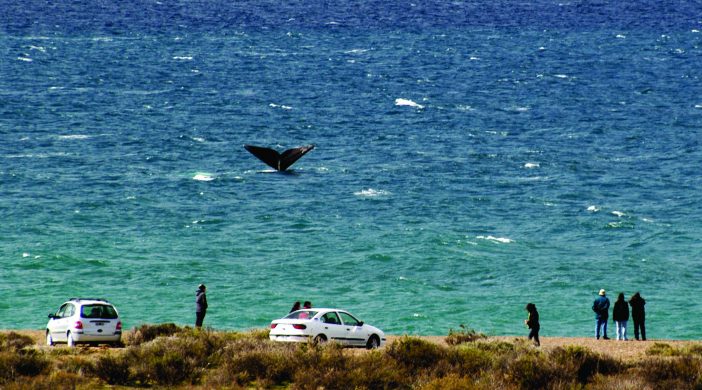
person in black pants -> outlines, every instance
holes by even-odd
[[[641,340],[646,341],[645,320],[645,311],[644,307],[646,302],[641,296],[639,292],[636,292],[629,301],[629,305],[631,306],[631,314],[633,319],[635,339],[639,341],[639,333],[641,336]]]
[[[204,284],[200,284],[196,293],[196,322],[195,327],[202,327],[203,322],[205,317],[207,308],[208,306],[205,291],[206,293],[206,287]]]
[[[528,303],[525,308],[528,313],[528,319],[524,321],[526,325],[530,330],[528,337],[529,340],[534,339],[534,342],[537,347],[540,346],[539,333],[540,329],[539,314],[534,303]]]

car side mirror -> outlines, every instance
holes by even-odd
[[[364,325],[364,322],[362,321],[360,321],[357,326],[359,326],[360,327]]]
[[[53,313],[49,313],[48,316],[48,318],[53,319],[57,318],[56,317]]]

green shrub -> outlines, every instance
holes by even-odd
[[[556,347],[550,354],[550,358],[556,367],[556,370],[562,374],[568,381],[576,381],[582,384],[586,384],[597,374],[603,374],[607,375],[619,372],[622,365],[614,359],[597,354],[586,348],[578,346],[568,346],[564,347]]]
[[[49,360],[41,353],[35,350],[29,350],[19,351],[9,350],[0,352],[0,383],[13,380],[19,377],[31,377],[39,375],[45,371],[50,365]]]
[[[95,362],[92,368],[93,374],[107,383],[111,385],[128,385],[131,381],[129,367],[130,365],[127,359],[124,358],[123,353],[117,356],[107,355],[99,357]]]
[[[456,375],[452,374],[444,377],[436,378],[432,379],[425,383],[417,387],[420,390],[466,390],[478,388],[471,378]]]
[[[679,352],[669,344],[665,343],[655,342],[651,347],[647,349],[646,354],[653,356],[675,356]]]
[[[473,342],[477,340],[487,338],[487,336],[472,329],[467,329],[463,323],[460,326],[461,330],[456,331],[450,328],[448,336],[445,338],[446,344],[454,346],[462,343]]]
[[[156,325],[143,324],[139,328],[135,328],[130,332],[125,335],[124,343],[127,345],[139,345],[153,340],[158,337],[169,336],[182,332],[183,329],[172,323],[165,323]]]
[[[480,348],[473,344],[471,345],[465,344],[455,348],[449,349],[447,355],[447,359],[449,363],[459,375],[477,375],[491,367],[493,363],[493,353],[487,351]]]
[[[414,337],[405,336],[395,341],[386,348],[386,354],[403,366],[411,370],[430,368],[438,363],[446,354],[445,349],[433,343]]]
[[[656,388],[691,388],[696,385],[702,384],[702,361],[699,357],[687,356],[680,356],[671,358],[658,358],[648,359],[640,365],[642,374],[647,381]]]
[[[507,368],[507,376],[511,382],[523,389],[541,389],[549,387],[550,384],[558,379],[558,374],[545,358],[540,354],[525,354],[510,362]]]
[[[13,331],[8,332],[4,332],[0,333],[0,351],[18,351],[26,348],[35,344],[34,340],[29,336],[20,334]]]

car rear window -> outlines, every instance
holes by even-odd
[[[307,310],[299,310],[301,311],[296,311],[292,313],[285,317],[287,319],[310,319],[314,317],[317,313],[317,311]]]
[[[81,309],[81,317],[84,318],[114,319],[118,318],[117,313],[113,306],[109,305],[99,304],[90,304],[88,305],[83,305]]]

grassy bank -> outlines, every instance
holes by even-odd
[[[672,344],[659,342],[647,344],[647,353],[639,359],[623,360],[576,345],[555,346],[551,348],[536,348],[522,339],[488,340],[469,331],[453,332],[439,343],[416,337],[396,337],[384,348],[371,351],[342,349],[338,345],[286,344],[269,342],[267,329],[242,333],[192,329],[165,324],[138,328],[125,334],[125,348],[85,348],[45,347],[35,338],[23,332],[0,332],[0,389],[20,389],[93,388],[108,385],[120,388],[196,388],[387,389],[540,389],[544,388],[563,389],[583,388],[612,389],[702,388],[702,346],[698,343]]]

